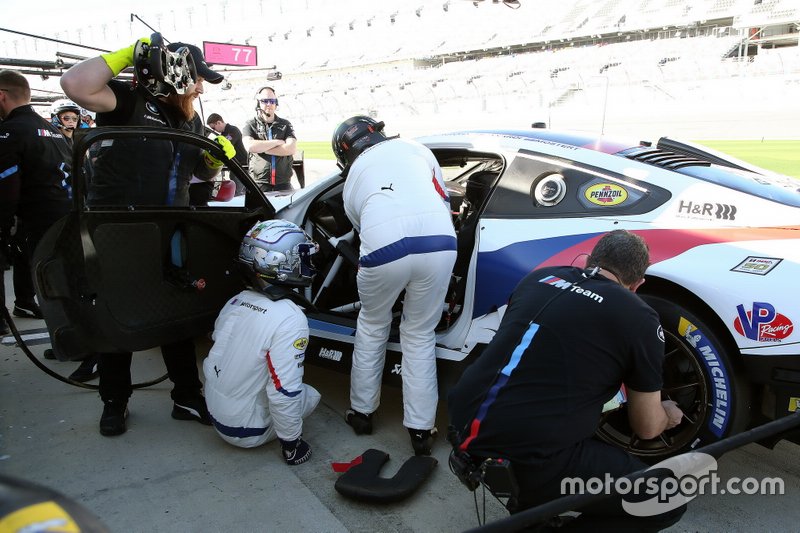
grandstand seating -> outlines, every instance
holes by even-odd
[[[461,0],[419,0],[414,3],[306,0],[241,0],[219,4],[201,4],[179,17],[173,12],[155,16],[155,25],[174,40],[240,42],[258,46],[260,66],[276,66],[283,78],[273,83],[281,99],[279,113],[293,120],[301,137],[326,138],[337,122],[355,113],[374,113],[415,133],[435,129],[506,124],[527,127],[533,120],[603,130],[648,120],[660,110],[677,118],[692,111],[730,106],[763,110],[778,103],[776,98],[753,99],[752,94],[786,94],[786,87],[796,89],[800,75],[799,46],[771,49],[762,42],[757,55],[741,54],[741,43],[756,29],[768,25],[781,29],[776,33],[754,33],[754,39],[796,41],[800,10],[797,0],[597,0],[523,0],[520,10]],[[206,87],[205,109],[222,113],[229,122],[240,125],[252,114],[252,95],[265,81],[265,71],[246,70],[227,73],[233,88]],[[83,29],[82,41],[108,43],[112,35],[119,35],[124,43],[142,34],[136,22],[118,22]],[[53,44],[19,38],[0,42],[7,55],[31,57],[56,50]],[[190,29],[212,21],[208,35],[194,36]],[[706,91],[718,91],[722,94],[710,97]]]

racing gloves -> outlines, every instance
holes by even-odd
[[[141,41],[150,45],[150,39],[145,37],[140,39],[132,45],[114,52],[103,54],[100,57],[104,60],[111,70],[114,76],[116,76],[126,68],[134,65],[134,54],[137,43]]]
[[[230,140],[220,134],[214,139],[220,146],[228,159],[232,159],[236,155],[236,151]],[[223,162],[213,156],[206,150],[204,157],[207,165],[212,169],[219,169],[223,164]]]
[[[305,462],[310,458],[312,453],[310,445],[301,438],[296,439],[291,441],[287,441],[279,438],[283,456],[287,464],[293,466],[301,464]]]

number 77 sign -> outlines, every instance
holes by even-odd
[[[203,44],[205,60],[209,64],[227,65],[236,66],[257,66],[257,48],[253,46],[236,44],[222,43],[204,41]]]

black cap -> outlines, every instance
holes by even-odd
[[[195,63],[198,76],[202,77],[206,81],[213,84],[217,84],[223,81],[224,77],[223,75],[211,69],[206,62],[202,52],[197,46],[189,44],[177,42],[167,44],[167,49],[173,52],[177,51],[180,47],[187,47],[189,50]]]

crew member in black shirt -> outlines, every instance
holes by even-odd
[[[15,214],[19,218],[18,231],[22,232],[14,237],[24,255],[14,262],[15,269],[22,268],[29,270],[34,250],[48,228],[68,212],[71,205],[70,157],[68,145],[62,133],[34,111],[31,105],[31,91],[27,79],[21,74],[12,70],[1,70],[0,75],[0,162],[0,228],[4,228],[3,234],[8,234],[6,230],[12,227]],[[42,318],[35,300],[31,272],[15,272],[15,295],[17,299],[14,311],[15,316]]]
[[[570,477],[603,479],[606,472],[616,479],[647,466],[623,450],[593,438],[605,403],[625,384],[630,427],[640,438],[651,439],[680,423],[683,413],[673,401],[661,401],[664,337],[657,313],[633,292],[641,285],[650,259],[647,245],[641,237],[621,229],[604,235],[595,246],[584,269],[569,267],[548,267],[533,271],[516,286],[496,335],[478,359],[467,368],[448,396],[448,410],[458,449],[476,458],[502,458],[510,460],[519,486],[519,499],[509,502],[509,511],[516,512],[561,497],[561,480]],[[632,517],[622,509],[621,498],[611,499],[581,510],[583,515],[569,525],[590,526],[596,530],[619,530],[632,527],[657,531],[678,521],[686,506],[664,514],[646,517]]]
[[[80,62],[63,74],[61,84],[67,96],[86,109],[97,112],[96,121],[98,126],[131,125],[178,129],[203,134],[204,126],[194,107],[194,100],[202,94],[204,81],[218,84],[224,77],[208,67],[199,48],[181,43],[171,43],[167,48],[174,52],[188,47],[197,70],[197,79],[187,87],[183,95],[172,90],[165,96],[153,96],[142,83],[135,86],[112,78],[134,63],[135,43],[129,47]],[[196,146],[159,139],[116,138],[109,142],[104,142],[95,163],[87,201],[90,206],[169,205],[187,206],[189,201],[188,186],[192,175],[207,181],[218,174],[223,163]],[[211,424],[198,374],[193,339],[187,339],[161,346],[168,374],[174,385],[171,395],[174,403],[171,417],[182,420],[194,420],[207,425]],[[100,433],[106,436],[118,435],[126,432],[127,404],[132,392],[130,368],[132,353],[99,353],[100,395],[105,405],[100,422]],[[222,146],[229,158],[235,154],[228,140],[221,136],[216,139]]]
[[[274,90],[270,87],[263,87],[256,92],[256,116],[245,124],[243,131],[243,143],[250,155],[249,168],[250,174],[264,192],[291,190],[292,163],[296,148],[296,136],[291,122],[274,114],[279,103]]]

